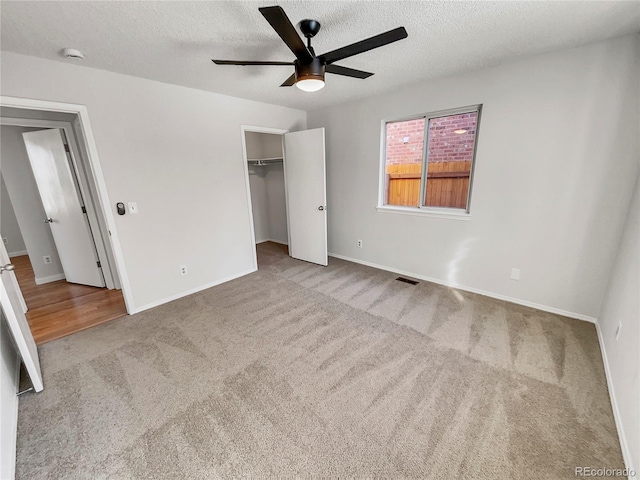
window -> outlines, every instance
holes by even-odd
[[[439,211],[463,213],[468,212],[479,119],[481,106],[475,106],[433,113],[396,121],[389,121],[384,123],[384,175],[381,181],[382,195],[381,193],[382,206],[397,207],[412,207],[419,211]]]

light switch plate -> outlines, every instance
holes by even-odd
[[[519,280],[520,278],[520,269],[516,268],[512,268],[510,278],[513,280]]]
[[[128,202],[128,205],[129,213],[133,215],[134,214],[138,214],[138,209],[137,202]]]

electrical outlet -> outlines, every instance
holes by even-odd
[[[43,258],[44,264],[50,264],[52,263],[52,259],[50,255],[44,255]]]
[[[185,265],[183,265],[179,267],[180,273],[183,276],[187,275],[187,266]]]
[[[516,268],[512,268],[510,278],[517,281],[520,279],[520,273],[521,273],[520,269]]]
[[[622,325],[621,322],[619,322],[615,332],[615,336],[616,342],[619,338]]]
[[[133,215],[134,214],[138,214],[138,211],[137,202],[128,202],[128,205],[129,213]]]
[[[8,239],[6,238],[1,239],[3,240],[3,242],[5,245],[8,244]]]
[[[362,248],[363,247],[363,243],[362,240],[358,239],[357,242],[357,246],[358,248]]]

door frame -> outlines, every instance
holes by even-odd
[[[241,135],[242,149],[243,167],[245,178],[245,186],[247,195],[251,241],[252,246],[253,264],[254,271],[258,269],[257,260],[257,256],[255,232],[252,204],[251,195],[247,153],[245,132],[273,134],[280,135],[282,140],[283,168],[286,161],[284,149],[284,134],[289,133],[289,130],[269,127],[265,127],[245,125],[241,125]],[[284,174],[285,196],[288,204],[287,182],[286,173],[286,168],[283,169]],[[289,231],[289,217],[287,208],[286,216],[287,220],[288,241],[290,244]]]
[[[27,119],[8,117],[0,117],[0,126],[40,127],[50,129],[58,129],[63,131],[70,148],[72,172],[79,195],[85,207],[91,235],[101,267],[107,289],[114,289],[119,283],[116,272],[117,268],[111,262],[106,250],[108,232],[104,232],[100,227],[97,210],[94,204],[87,178],[86,171],[82,164],[80,152],[78,150],[77,139],[70,122],[51,120]]]
[[[113,279],[119,280],[125,303],[126,309],[129,314],[135,313],[135,306],[123,254],[107,189],[90,121],[87,107],[83,105],[73,104],[6,96],[0,96],[0,106],[32,110],[75,114],[78,118],[80,127],[79,138],[73,134],[73,128],[66,132],[68,141],[74,138],[78,142],[84,142],[86,157],[77,152],[77,162],[82,164],[89,190],[97,192],[96,199],[101,212],[93,211],[97,219],[100,212],[107,229],[108,242],[104,244],[105,250],[109,244],[115,263],[115,269],[109,268],[112,284],[116,283]],[[42,120],[50,124],[54,121]],[[83,196],[83,200],[87,201],[87,196]],[[105,265],[110,266],[108,260]],[[73,136],[68,135],[70,131]]]

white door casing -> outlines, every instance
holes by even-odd
[[[79,196],[75,179],[65,149],[62,135],[58,128],[23,133],[25,145],[39,191],[65,275],[68,282],[99,287],[105,287],[104,279],[98,264],[97,254],[87,219]]]
[[[325,143],[325,133],[324,128],[303,131],[284,134],[284,163],[289,231],[289,253],[294,258],[326,266],[328,262],[327,247],[327,215],[326,192]]]
[[[0,275],[0,303],[9,327],[23,362],[31,380],[34,390],[38,392],[43,390],[43,382],[37,348],[27,321],[21,300],[22,294],[19,288],[14,271],[3,271]],[[11,263],[4,244],[0,241],[0,265],[4,266]]]
[[[126,307],[129,314],[133,314],[138,310],[133,299],[133,294],[122,249],[118,230],[115,219],[115,213],[111,205],[101,164],[89,116],[89,111],[85,105],[9,96],[0,94],[0,106],[34,111],[68,113],[76,115],[79,121],[78,140],[84,143],[86,156],[85,161],[85,170],[88,180],[92,185],[95,195],[94,201],[100,206],[100,210],[104,218],[106,234],[105,243],[111,246],[117,273],[121,286]]]

